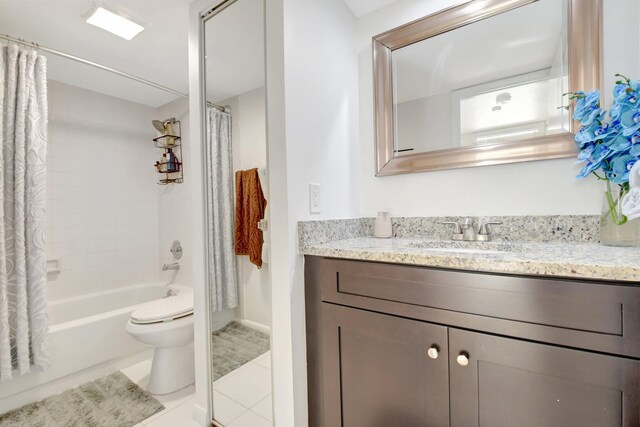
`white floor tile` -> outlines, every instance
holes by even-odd
[[[270,369],[271,369],[271,352],[270,350],[253,360],[253,362],[265,368]]]
[[[144,421],[143,424],[146,427],[198,427],[199,425],[193,419],[193,404],[196,398],[191,398],[169,411],[160,416],[155,418],[150,421]]]
[[[272,427],[272,423],[250,411],[247,411],[235,420],[230,423],[227,427]]]
[[[272,412],[272,396],[271,394],[265,398],[257,404],[251,408],[251,411],[270,421],[274,420],[273,419]]]
[[[195,393],[195,385],[191,385],[173,393],[162,395],[153,395],[158,400],[165,406],[164,410],[146,419],[142,423],[145,427],[149,423],[164,416],[174,409],[188,400],[194,397]],[[146,390],[148,384],[152,363],[152,359],[148,359],[121,370],[122,374],[123,373],[139,386]],[[190,415],[189,419],[193,418]]]
[[[151,359],[147,359],[128,367],[123,369],[120,371],[124,374],[132,381],[142,388],[146,389],[149,380],[149,376],[151,369],[152,362]]]
[[[243,372],[247,367],[252,366],[258,366],[252,363],[247,363],[232,371],[215,381],[214,381],[213,385],[214,389],[218,388],[224,383],[239,373]]]
[[[225,381],[234,376],[244,367],[250,364],[251,363],[246,363],[248,364],[243,365],[221,377],[215,381],[214,382],[214,386],[215,388],[216,384],[220,384]]]
[[[195,395],[195,385],[193,384],[183,388],[173,393],[162,395],[154,395],[154,397],[162,403],[168,409],[172,408],[184,402]]]
[[[271,371],[255,364],[249,364],[240,368],[236,374],[218,385],[214,384],[214,389],[225,395],[245,407],[250,408],[258,403],[271,393]]]
[[[248,409],[226,396],[214,390],[214,419],[225,426],[248,410]]]
[[[169,412],[175,409],[186,402],[190,399],[194,398],[195,394],[195,386],[191,385],[173,393],[162,395],[152,395],[165,406],[164,410],[142,421],[145,425],[165,415]]]

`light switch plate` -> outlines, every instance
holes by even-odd
[[[310,213],[314,214],[321,213],[321,188],[320,184],[315,184],[309,183],[309,205]]]

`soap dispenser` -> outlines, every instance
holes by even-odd
[[[392,226],[390,214],[388,211],[379,211],[376,218],[374,232],[374,236],[377,238],[392,238]]]

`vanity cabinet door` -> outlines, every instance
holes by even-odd
[[[323,355],[322,360],[323,382],[323,427],[387,427],[392,426],[415,427],[440,427],[449,425],[449,402],[447,328],[427,323],[324,303],[322,307],[322,331]]]
[[[459,330],[449,329],[450,351],[451,425],[455,427],[636,427],[640,425],[639,362],[634,360],[528,342]]]

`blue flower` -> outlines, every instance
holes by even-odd
[[[598,168],[598,165],[594,165],[593,163],[588,163],[583,167],[582,167],[576,176],[576,178],[582,179],[588,176]]]
[[[632,145],[631,139],[619,133],[608,145],[613,152],[620,153],[627,151],[631,149]]]
[[[606,142],[616,136],[619,131],[619,121],[615,121],[610,123],[605,123],[601,125],[594,123],[590,126],[582,127],[575,136],[575,140],[581,149],[587,144],[596,142],[597,141]]]
[[[633,109],[626,112],[621,116],[620,121],[621,124],[624,129],[623,131],[623,135],[630,136],[637,132],[640,128],[640,110]]]
[[[629,104],[615,102],[611,107],[609,111],[609,116],[613,119],[619,119],[624,112],[628,111],[631,107],[631,105]]]
[[[613,90],[613,94],[615,101],[624,100],[628,97],[629,91],[630,90],[629,86],[625,83],[619,83],[614,86]]]
[[[587,94],[583,91],[572,94],[576,104],[574,119],[581,121],[581,126],[575,136],[575,140],[580,149],[577,160],[578,163],[585,163],[576,177],[582,178],[597,172],[599,176],[618,184],[624,184],[629,181],[630,170],[640,159],[640,80],[630,81],[622,75],[623,79],[613,89],[614,101],[608,114],[600,108],[600,96],[598,91],[592,91]]]
[[[615,102],[620,103],[635,104],[638,100],[638,92],[640,88],[640,85],[638,85],[638,81],[634,81],[634,82],[618,84],[615,85],[613,93]]]
[[[587,94],[581,91],[576,93],[578,99],[576,105],[573,118],[580,121],[587,120],[593,116],[593,111],[598,109],[598,113],[596,115],[600,113],[599,104],[600,94],[598,90],[594,90],[596,91],[591,91]],[[583,123],[583,125],[589,125],[593,120],[591,118],[591,122]]]
[[[577,132],[575,136],[575,140],[578,144],[581,149],[587,144],[595,142],[599,138],[594,132],[601,127],[593,125],[589,127],[583,127]]]
[[[597,119],[602,122],[603,116],[602,111],[600,108],[596,108],[592,110],[587,114],[586,111],[581,120],[581,124],[584,126],[588,126],[592,124]]]
[[[633,166],[638,160],[635,156],[631,155],[624,155],[614,159],[612,162],[612,170],[610,175],[614,183],[621,184],[628,182],[629,178],[629,172]]]
[[[598,144],[595,148],[591,157],[591,161],[594,163],[599,164],[604,161],[608,160],[612,157],[617,153],[607,146],[603,144]]]
[[[587,145],[586,147],[581,150],[578,156],[578,163],[580,163],[585,162],[589,160],[595,148],[595,145]]]

